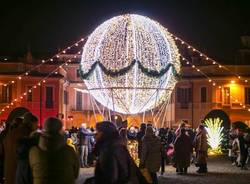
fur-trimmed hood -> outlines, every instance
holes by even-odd
[[[63,136],[59,134],[52,134],[44,133],[40,135],[38,146],[41,150],[45,151],[54,152],[52,151],[57,151],[63,147],[66,143]]]

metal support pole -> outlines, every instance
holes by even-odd
[[[113,92],[113,88],[111,88],[112,94],[112,101],[113,109],[113,113],[115,111],[114,104],[114,99]]]
[[[41,82],[40,89],[40,105],[39,103],[40,107],[40,127],[42,124],[42,84]]]

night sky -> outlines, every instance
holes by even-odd
[[[217,60],[224,63],[232,61],[237,49],[241,48],[240,36],[245,35],[250,35],[250,14],[249,12],[250,4],[248,0],[164,0],[154,0],[150,1],[142,0],[115,0],[111,1],[107,0],[40,0],[18,0],[14,1],[6,0],[1,0],[0,7],[0,55],[24,55],[29,47],[34,54],[49,53],[55,53],[58,49],[69,45],[80,38],[89,34],[101,23],[107,19],[120,14],[129,13],[135,13],[147,16],[159,22],[170,31]]]

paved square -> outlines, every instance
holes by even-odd
[[[198,169],[193,165],[190,167],[187,175],[178,175],[175,173],[175,169],[171,166],[166,166],[166,171],[164,175],[163,176],[159,176],[159,183],[162,184],[250,184],[250,164],[248,164],[248,166],[249,170],[239,170],[241,169],[231,165],[231,162],[225,157],[210,157],[208,161],[208,171],[210,171],[206,174],[196,174],[196,172],[194,172]],[[81,169],[79,178],[78,179],[77,184],[82,184],[86,178],[93,176],[93,172],[94,172],[93,168],[88,168],[90,169]]]
[[[175,168],[168,166],[166,167],[166,171],[164,175],[160,177],[160,184],[214,184],[250,184],[250,170],[240,170],[240,168],[231,165],[231,162],[224,157],[212,157],[214,158],[209,158],[208,163],[208,173],[206,174],[196,174],[196,172],[197,168],[193,165],[189,168],[189,173],[186,175],[177,175],[175,172]]]

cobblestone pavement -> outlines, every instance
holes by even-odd
[[[196,172],[197,168],[193,165],[189,168],[189,173],[186,175],[177,175],[175,172],[175,168],[168,166],[166,167],[166,171],[164,175],[159,177],[160,184],[214,184],[250,184],[250,168],[248,163],[248,166],[249,170],[240,170],[240,168],[231,165],[231,162],[229,161],[224,157],[212,157],[214,158],[209,158],[208,163],[208,173],[206,174],[196,174]]]
[[[196,172],[194,172],[198,169],[193,165],[190,167],[187,175],[178,175],[175,173],[175,169],[171,166],[166,166],[166,171],[163,176],[159,176],[159,183],[162,184],[250,184],[250,164],[248,164],[248,166],[249,170],[239,170],[241,169],[231,165],[230,161],[229,161],[224,157],[213,157],[208,159],[208,171],[210,171],[206,174],[196,174]],[[91,169],[81,169],[79,178],[78,179],[77,184],[83,184],[85,179],[89,177],[93,176],[93,168],[89,168]]]

